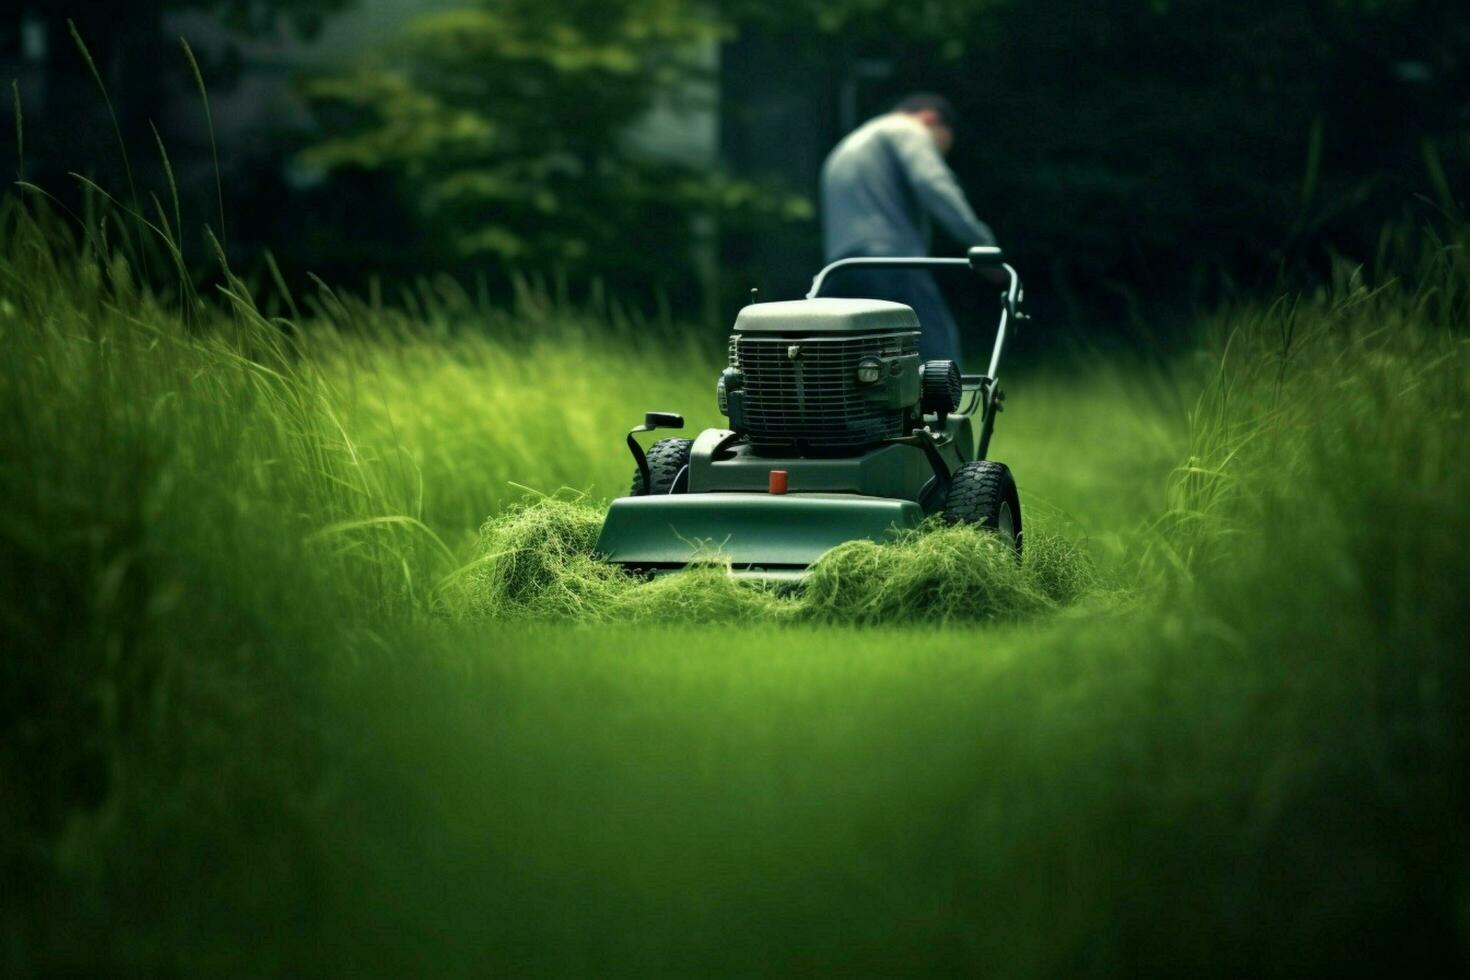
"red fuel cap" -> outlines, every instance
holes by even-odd
[[[788,487],[788,471],[776,469],[769,472],[769,493],[774,494],[783,494],[787,493]]]

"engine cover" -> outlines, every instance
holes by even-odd
[[[721,381],[721,398],[734,430],[747,436],[757,446],[796,448],[803,451],[848,450],[907,434],[907,424],[917,415],[920,396],[918,319],[910,307],[878,300],[820,298],[749,305],[740,312],[730,342],[730,364]]]

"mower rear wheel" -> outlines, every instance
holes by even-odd
[[[970,523],[998,533],[1014,550],[1019,560],[1023,546],[1023,532],[1019,497],[1015,482],[1008,468],[1004,464],[988,461],[971,461],[960,466],[952,475],[942,518],[949,524]]]
[[[675,484],[682,483],[687,487],[687,476],[682,482],[679,477],[689,463],[692,441],[687,439],[671,438],[657,441],[646,452],[650,478],[649,486],[645,486],[642,472],[635,472],[630,492],[631,496],[662,495],[678,491]]]

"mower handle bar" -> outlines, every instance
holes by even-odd
[[[998,369],[1004,346],[1009,320],[1013,317],[1022,318],[1017,307],[1023,297],[1019,275],[1012,266],[1004,262],[1002,250],[994,246],[974,246],[969,249],[966,258],[906,257],[853,257],[836,260],[822,268],[814,278],[805,298],[809,299],[818,298],[827,277],[838,270],[855,267],[870,268],[907,268],[911,269],[969,267],[978,273],[986,269],[999,267],[1007,273],[1009,280],[1002,306],[1001,315],[987,373],[992,390],[998,378]]]

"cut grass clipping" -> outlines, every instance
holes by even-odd
[[[1058,535],[1028,535],[1026,561],[1018,565],[1011,551],[991,534],[973,527],[930,524],[898,535],[890,544],[856,540],[836,548],[817,562],[800,590],[779,590],[728,576],[728,564],[716,555],[676,574],[646,580],[595,557],[592,552],[604,518],[602,510],[580,499],[552,495],[525,501],[488,520],[481,530],[480,554],[467,578],[470,608],[478,615],[502,619],[596,622],[730,622],[815,621],[852,624],[939,623],[1016,620],[1056,610],[1100,588],[1093,563],[1082,548]]]

